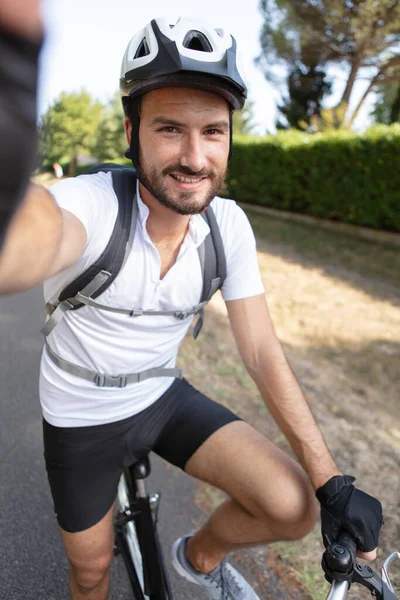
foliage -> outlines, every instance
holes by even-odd
[[[232,131],[234,136],[242,134],[242,135],[251,134],[253,131],[255,126],[254,119],[254,103],[248,99],[242,111],[235,111],[233,115],[233,129]]]
[[[387,82],[381,86],[377,94],[377,97],[374,109],[372,114],[376,123],[391,124],[400,121],[400,83],[396,81]]]
[[[92,154],[101,160],[109,160],[117,158],[123,155],[127,147],[123,120],[124,116],[119,92],[116,92],[114,96],[102,111],[101,118],[96,131],[94,143],[91,149]]]
[[[329,125],[338,128],[351,125],[369,93],[385,81],[398,77],[397,68],[400,64],[399,48],[400,38],[400,2],[396,0],[348,0],[341,2],[334,0],[260,0],[260,9],[264,18],[264,23],[260,37],[262,52],[258,61],[267,78],[273,77],[275,67],[281,65],[291,68],[300,62],[304,65],[327,65],[335,63],[347,68],[347,77],[342,96],[337,106],[323,115]],[[348,109],[355,82],[362,72],[368,79],[368,85],[359,103],[350,115]]]
[[[77,155],[81,153],[89,154],[94,145],[97,128],[101,117],[103,106],[95,100],[85,91],[68,93],[64,92],[58,97],[41,118],[40,127],[40,152],[43,162],[50,165],[56,162],[63,163],[68,162],[70,166],[70,175],[75,171]]]
[[[276,136],[258,138],[249,136],[236,139],[227,182],[227,196],[239,200],[278,209],[302,213],[321,218],[336,220],[369,227],[400,231],[400,199],[398,191],[400,187],[400,125],[395,124],[389,127],[376,126],[363,135],[344,130],[311,136],[294,130],[278,132]]]
[[[288,77],[288,96],[283,98],[283,103],[278,105],[278,109],[285,118],[286,124],[279,119],[276,124],[278,129],[286,129],[290,127],[294,127],[301,130],[307,130],[310,126],[313,118],[320,117],[322,101],[325,95],[330,93],[331,89],[331,83],[327,81],[325,71],[317,67],[313,66],[308,67],[301,65],[293,68]]]

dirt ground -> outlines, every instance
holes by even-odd
[[[386,264],[391,276],[380,277],[376,274],[383,271],[369,256],[362,268],[354,268],[362,258],[359,242],[350,240],[350,251],[358,255],[354,261],[328,260],[324,251],[304,252],[298,237],[297,225],[269,221],[264,232],[258,221],[257,234],[258,257],[272,319],[290,364],[298,379],[338,466],[346,473],[355,475],[359,486],[365,491],[379,497],[384,507],[385,523],[381,534],[379,558],[374,568],[391,552],[400,549],[400,405],[399,401],[400,343],[400,289],[396,281],[396,264]],[[188,336],[182,348],[180,362],[192,383],[235,411],[283,448],[288,448],[288,444],[268,413],[255,387],[240,362],[229,327],[224,302],[218,294],[207,311],[205,330],[196,343]],[[319,566],[322,548],[317,527],[305,540],[291,544],[275,544],[266,551],[261,549],[246,554],[244,560],[258,564],[260,574],[265,563],[278,575],[285,575],[285,589],[281,597],[304,598],[325,598],[327,589]],[[222,500],[222,495],[208,486],[200,485],[196,501],[207,513]],[[268,573],[259,577],[259,590],[267,597],[272,575]],[[368,591],[352,588],[351,597],[369,597]],[[331,234],[327,234],[326,244],[336,244]],[[372,244],[372,255],[384,250]],[[272,227],[274,236],[267,235]],[[400,578],[396,577],[396,587],[400,582]],[[400,575],[400,562],[396,571]]]

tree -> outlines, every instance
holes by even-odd
[[[277,129],[285,129],[292,127],[302,130],[307,130],[311,123],[312,118],[321,117],[321,107],[324,96],[331,91],[331,83],[327,80],[325,71],[315,66],[308,67],[303,65],[300,65],[293,68],[290,72],[288,78],[288,96],[284,96],[282,103],[277,107],[285,119],[284,123],[279,119],[276,123]]]
[[[92,149],[93,155],[102,160],[110,160],[122,157],[127,148],[127,144],[123,122],[124,116],[119,92],[116,92],[114,96],[103,109],[102,115],[96,132],[94,145]]]
[[[43,160],[49,164],[56,162],[69,162],[69,173],[74,174],[78,153],[90,154],[94,145],[96,132],[98,127],[103,109],[103,105],[91,97],[85,90],[79,93],[62,93],[41,117],[40,128],[40,152]]]
[[[251,134],[254,130],[255,125],[254,120],[254,104],[251,100],[247,100],[244,107],[242,111],[235,111],[233,115],[233,130],[232,128],[233,135],[246,134]]]
[[[396,80],[391,82],[387,82],[381,86],[378,91],[375,106],[372,112],[375,122],[389,125],[389,124],[400,121],[400,84]]]
[[[345,86],[339,103],[330,111],[325,111],[323,116],[333,127],[351,126],[361,107],[370,92],[387,80],[393,77],[400,60],[399,52],[400,44],[400,0],[260,0],[260,8],[265,20],[261,33],[262,53],[257,61],[268,78],[274,75],[273,65],[291,65],[302,56],[303,64],[311,64],[318,55],[318,64],[337,64],[343,66],[347,71]],[[350,115],[349,105],[355,82],[362,73],[367,79],[368,83],[362,98]]]

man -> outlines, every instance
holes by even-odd
[[[244,212],[233,202],[217,197],[224,181],[231,145],[231,111],[243,107],[247,91],[236,66],[236,45],[231,35],[191,19],[180,19],[174,27],[158,18],[136,34],[129,43],[122,65],[121,86],[129,151],[139,177],[136,198],[139,210],[135,237],[123,268],[111,286],[100,297],[108,312],[91,306],[68,312],[49,335],[42,359],[40,389],[43,412],[46,465],[57,516],[70,565],[70,591],[72,600],[106,600],[113,547],[112,508],[122,467],[153,451],[188,473],[224,490],[229,496],[197,533],[178,539],[173,547],[173,565],[183,577],[203,587],[210,600],[257,600],[258,595],[224,557],[233,550],[280,540],[293,540],[304,536],[317,522],[315,491],[322,505],[322,527],[326,542],[336,539],[340,527],[350,530],[365,558],[374,559],[382,517],[380,502],[353,487],[353,478],[341,474],[330,455],[279,344],[270,320],[257,263],[254,237]],[[83,376],[72,375],[53,361],[55,354],[86,372],[115,374],[161,367],[174,368],[177,351],[192,319],[180,320],[157,313],[197,304],[201,292],[202,280],[198,248],[210,231],[200,214],[210,205],[216,216],[226,253],[227,273],[222,289],[235,339],[242,359],[268,407],[294,449],[300,465],[243,421],[190,386],[185,380],[162,376],[121,387],[98,387]],[[55,300],[62,289],[100,256],[110,236],[117,213],[117,202],[110,174],[99,174],[61,181],[51,189],[63,214],[63,232],[60,244],[46,275],[45,294],[47,302]],[[111,310],[134,306],[157,312],[133,318]]]

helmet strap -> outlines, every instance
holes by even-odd
[[[131,135],[130,146],[125,152],[125,157],[129,158],[132,162],[138,173],[140,169],[139,152],[139,137],[140,115],[140,97],[130,98],[130,103],[129,118],[132,126]]]
[[[229,146],[228,163],[229,165],[232,156],[233,146],[233,140],[232,142],[233,134],[233,110],[229,110]]]

